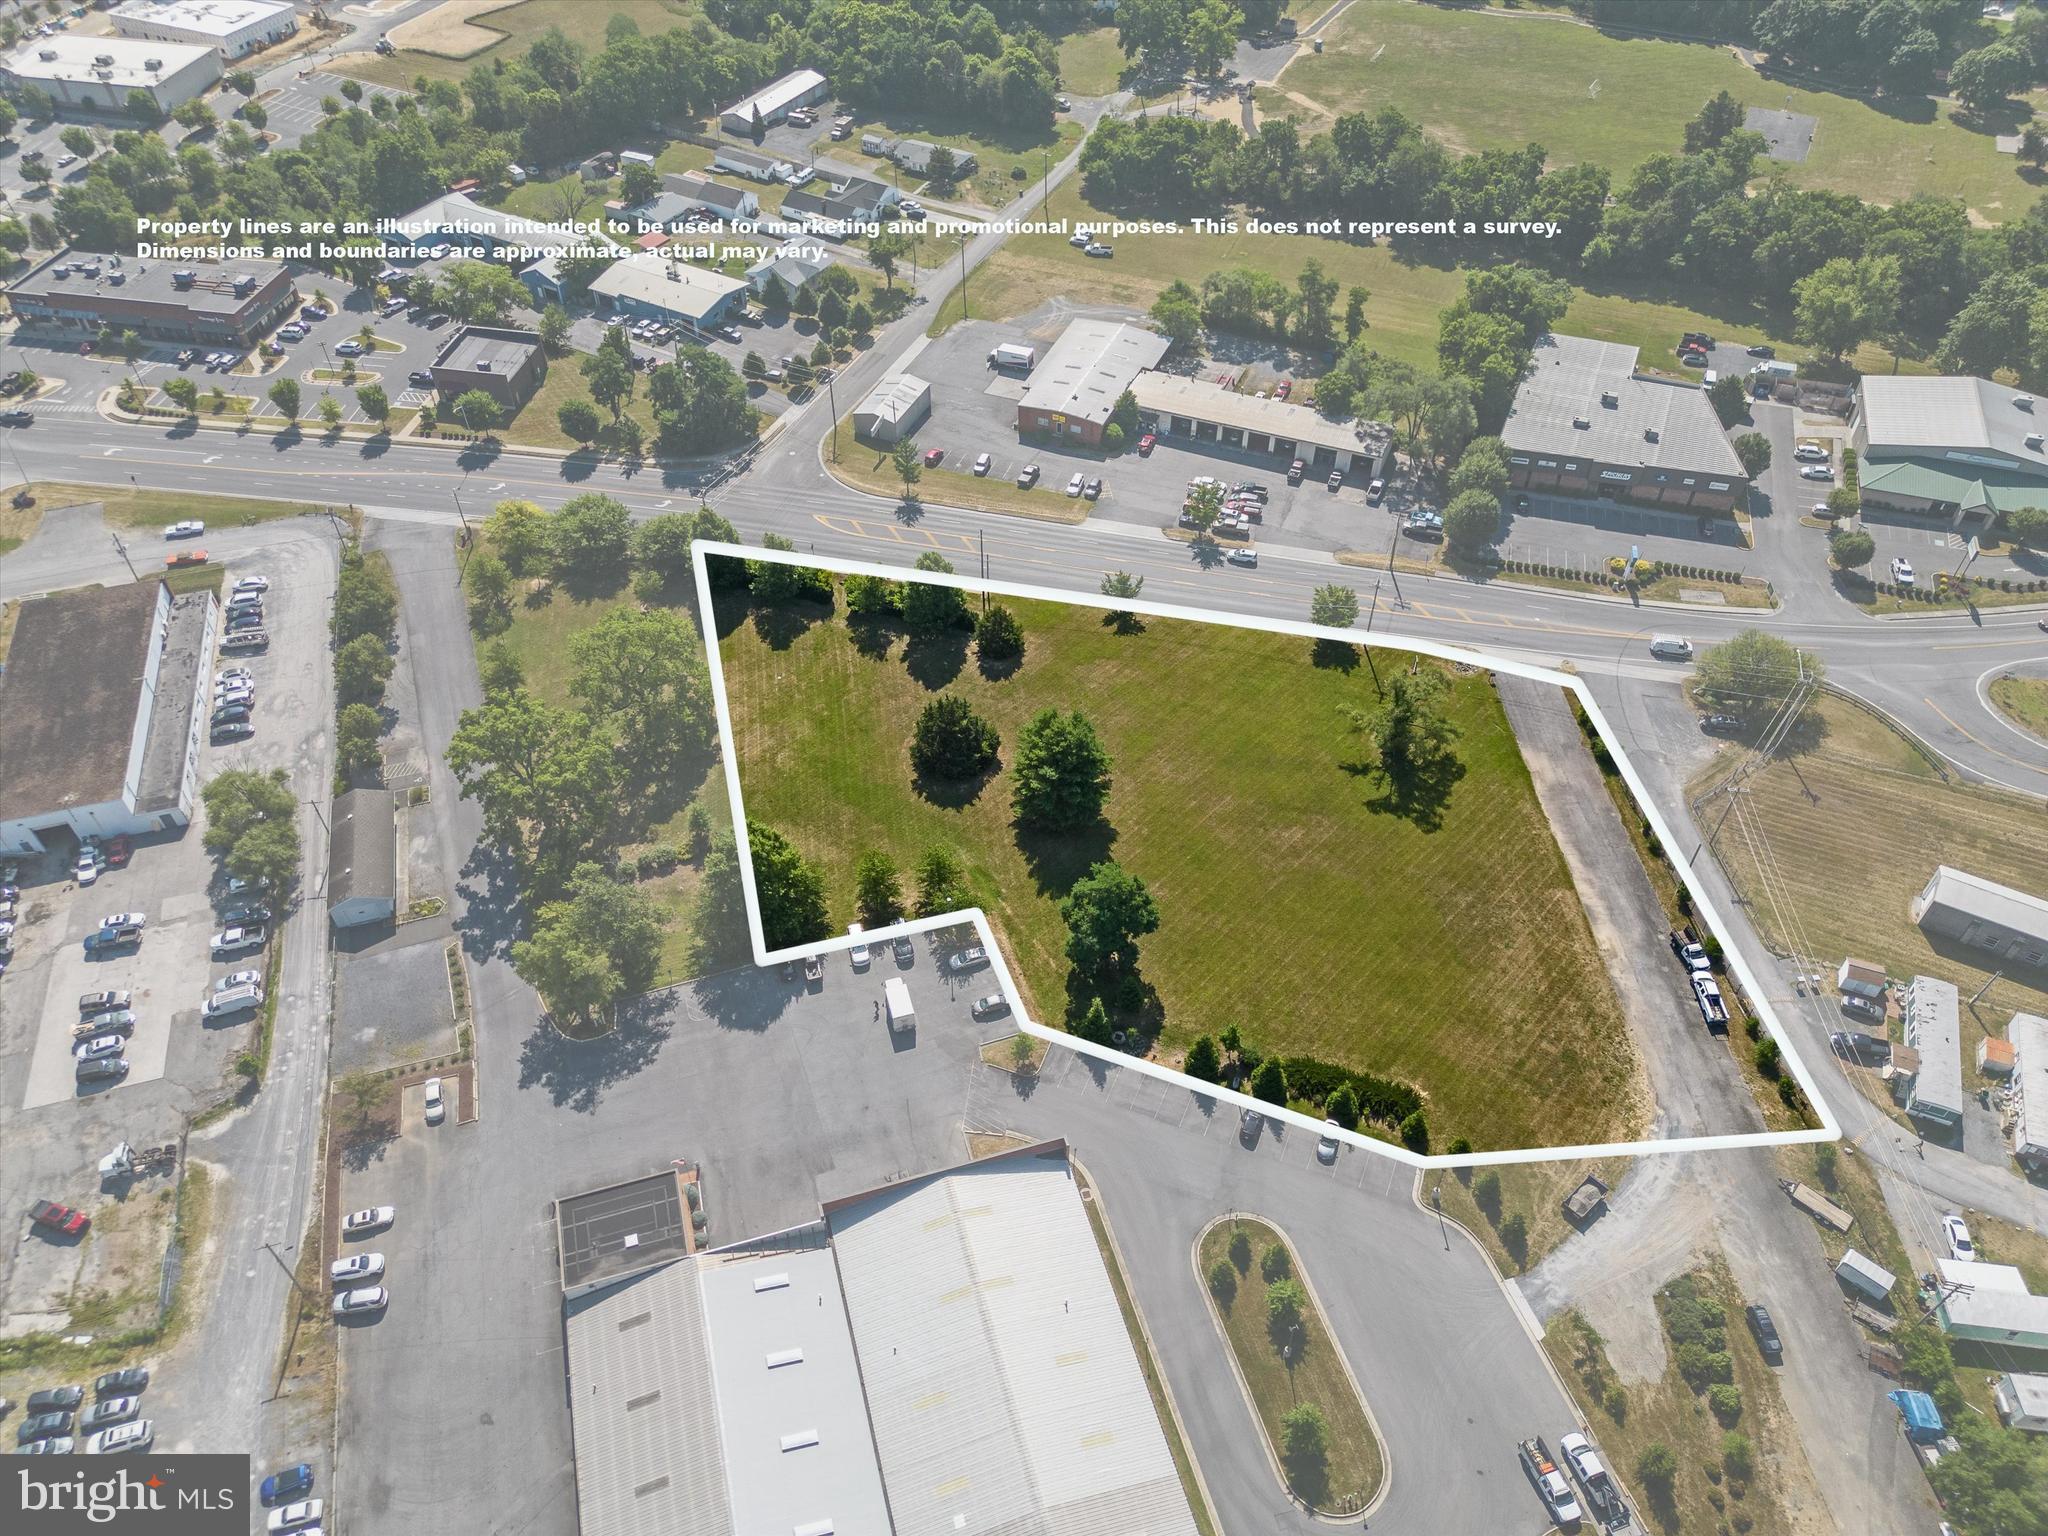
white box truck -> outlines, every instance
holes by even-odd
[[[894,1033],[906,1033],[914,1029],[915,1021],[913,1008],[907,987],[900,978],[890,977],[885,982],[884,1007],[890,1031]]]
[[[1002,343],[988,353],[988,364],[991,368],[1029,370],[1035,366],[1037,349],[1022,344]]]
[[[1773,382],[1792,379],[1796,376],[1797,368],[1795,363],[1784,360],[1765,360],[1754,365],[1750,371],[1752,376],[1767,379]]]

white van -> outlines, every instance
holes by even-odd
[[[1682,637],[1661,634],[1653,636],[1649,645],[1651,654],[1663,659],[1691,660],[1695,652],[1689,640]]]
[[[218,1018],[261,1007],[266,996],[260,986],[248,985],[219,992],[207,998],[202,1005],[202,1016],[208,1019]]]
[[[1705,389],[1712,389],[1718,382],[1718,372],[1713,369],[1707,369],[1702,376],[1702,384]]]

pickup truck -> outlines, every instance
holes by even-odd
[[[1557,1466],[1539,1436],[1519,1441],[1518,1452],[1524,1470],[1536,1487],[1553,1521],[1560,1527],[1576,1526],[1582,1521],[1583,1515],[1570,1483]]]
[[[1691,976],[1692,985],[1698,1005],[1705,1021],[1710,1027],[1717,1025],[1726,1027],[1729,1017],[1725,1001],[1716,982],[1707,973],[1695,972]]]
[[[85,955],[91,957],[114,953],[140,946],[144,930],[141,926],[129,925],[98,930],[86,937],[83,942]]]
[[[1585,1497],[1587,1509],[1600,1524],[1610,1527],[1624,1522],[1626,1513],[1619,1491],[1591,1443],[1583,1434],[1572,1432],[1561,1437],[1559,1450]]]

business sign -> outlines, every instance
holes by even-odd
[[[6,1473],[0,1476],[0,1529],[12,1536],[229,1536],[245,1536],[250,1527],[250,1458],[245,1454],[9,1457]]]

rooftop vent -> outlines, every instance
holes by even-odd
[[[124,285],[127,273],[120,271],[116,271],[108,274],[108,282],[112,285]]]
[[[488,373],[492,371],[492,361],[489,359],[481,359],[476,363],[477,372]]]
[[[189,288],[197,281],[197,274],[195,270],[189,269],[180,269],[172,272],[172,280],[175,287],[180,288]]]
[[[2022,410],[2031,411],[2034,403],[2034,398],[2028,394],[2019,394],[2012,397],[2013,406]]]
[[[2037,432],[2027,434],[2024,440],[2026,447],[2035,451],[2041,451],[2044,441],[2043,434]]]
[[[1643,434],[1645,441],[1651,443],[1657,443],[1659,440],[1659,434],[1658,429],[1651,427],[1646,427]]]
[[[164,68],[162,59],[146,59],[144,66],[145,70],[152,72],[159,72]]]
[[[1578,416],[1573,419],[1573,427],[1579,429],[1590,429],[1590,422],[1589,418],[1582,416]]]
[[[39,50],[38,57],[42,62],[54,62],[59,56],[58,51],[52,47]]]
[[[802,1362],[804,1358],[803,1350],[798,1346],[768,1353],[765,1357],[766,1368],[773,1369]]]
[[[815,1428],[802,1430],[783,1435],[780,1439],[781,1449],[785,1452],[816,1446],[819,1442],[819,1434]]]
[[[233,289],[236,295],[245,295],[255,289],[259,283],[256,276],[252,274],[245,274],[237,277],[234,282]]]
[[[1601,402],[1604,407],[1613,408],[1618,407],[1618,394],[1614,391],[1602,391]]]
[[[109,54],[99,54],[94,57],[93,62],[95,66],[104,68],[112,67],[115,61],[113,56]]]

